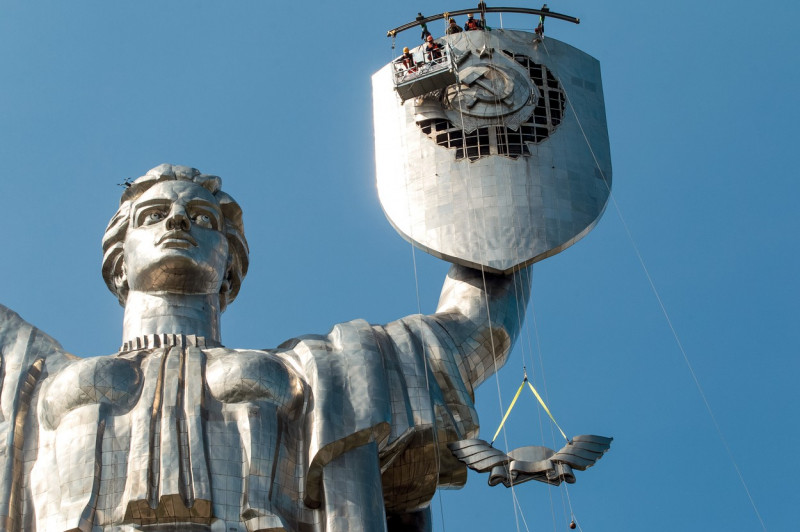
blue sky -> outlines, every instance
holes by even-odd
[[[582,18],[580,26],[550,20],[547,34],[580,48],[601,61],[614,171],[614,195],[625,222],[612,204],[594,232],[570,249],[536,265],[527,325],[507,366],[477,392],[484,437],[490,438],[506,405],[517,389],[525,363],[567,434],[596,433],[615,437],[611,452],[567,490],[528,483],[515,491],[528,530],[564,530],[569,522],[567,496],[584,531],[748,531],[762,528],[638,260],[635,241],[767,530],[794,530],[800,499],[800,465],[792,450],[799,438],[797,379],[800,369],[799,297],[797,133],[800,81],[796,29],[799,8],[789,2],[581,2],[550,2],[551,9]],[[374,184],[370,75],[393,57],[386,31],[417,16],[471,7],[443,2],[128,2],[28,2],[0,1],[0,189],[5,224],[0,234],[0,300],[82,357],[113,353],[120,343],[122,310],[100,279],[100,238],[122,190],[117,184],[163,162],[189,165],[223,177],[225,189],[243,205],[252,265],[240,296],[223,317],[223,342],[230,347],[267,348],[299,334],[326,332],[332,324],[358,317],[380,324],[413,312],[433,312],[447,264],[417,251],[418,301],[410,246],[396,234],[382,214]],[[527,530],[507,491],[475,475],[464,490],[444,492],[433,501],[436,530],[518,530]],[[552,444],[551,430],[527,393],[508,421],[509,446]],[[503,27],[532,30],[534,18],[508,15]],[[397,45],[417,44],[417,30],[400,35]],[[509,0],[506,5],[539,7]]]

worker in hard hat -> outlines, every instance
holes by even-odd
[[[464,31],[483,30],[484,28],[483,20],[475,19],[472,13],[469,13],[467,21],[464,26]]]
[[[400,59],[400,60],[405,68],[409,73],[416,72],[416,64],[413,56],[410,52],[408,47],[403,47],[403,54]]]
[[[450,18],[449,20],[449,24],[446,30],[446,35],[450,35],[461,32],[462,31],[461,27],[457,24],[454,18]]]
[[[442,50],[440,45],[434,41],[433,37],[430,35],[426,39],[427,43],[425,49],[426,55],[428,61],[434,61],[442,57]]]

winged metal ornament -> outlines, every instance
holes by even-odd
[[[575,483],[574,469],[583,471],[595,464],[609,448],[613,438],[594,435],[580,435],[574,437],[559,451],[540,446],[527,446],[513,450],[506,454],[495,448],[489,443],[480,439],[469,439],[447,444],[449,448],[456,458],[472,469],[480,473],[489,472],[489,485],[494,486],[501,483],[507,487],[532,480],[558,486],[561,482]]]

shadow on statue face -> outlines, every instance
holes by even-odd
[[[212,193],[201,186],[187,181],[165,181],[155,185],[135,200],[131,208],[130,224],[124,243],[124,270],[130,290],[144,292],[163,292],[189,294],[209,294],[218,293],[226,273],[228,262],[228,243],[224,233],[224,220],[219,203]]]

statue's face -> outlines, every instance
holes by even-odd
[[[154,185],[137,199],[132,205],[129,226],[124,244],[124,270],[130,290],[146,292],[163,291],[189,294],[218,293],[225,275],[228,261],[228,243],[223,231],[224,220],[218,201],[210,192],[201,186],[187,181],[166,181]]]

